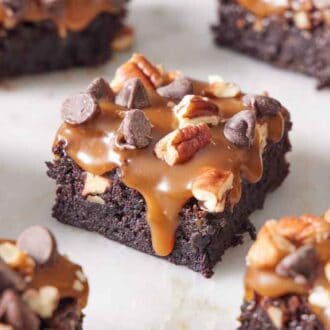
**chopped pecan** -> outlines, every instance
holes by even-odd
[[[223,212],[225,205],[227,192],[232,189],[234,176],[232,172],[228,171],[222,172],[214,168],[208,168],[204,169],[203,173],[194,180],[192,187],[192,192],[194,197],[201,202],[202,208],[203,208],[210,212]]]
[[[84,196],[91,195],[96,195],[103,194],[105,191],[111,187],[111,182],[108,178],[102,177],[104,176],[95,175],[89,172],[86,172],[86,174],[84,182],[84,188],[82,192],[83,197]]]
[[[299,245],[303,244],[314,243],[320,243],[330,238],[330,223],[324,220],[324,218],[310,215],[303,215],[299,217],[286,217],[279,220],[278,225],[278,230],[280,234],[295,244]]]
[[[156,155],[159,159],[163,159],[168,165],[172,166],[176,164],[183,163],[187,161],[193,157],[197,151],[207,145],[211,140],[211,132],[209,127],[205,124],[200,124],[195,126],[191,125],[185,127],[181,129],[178,129],[170,133],[161,139],[156,145],[154,150]]]
[[[116,91],[120,90],[125,82],[131,78],[139,78],[147,89],[154,89],[162,85],[164,79],[164,75],[162,71],[157,67],[151,64],[143,55],[139,54],[133,54],[132,58],[127,62],[118,68],[116,72],[115,77],[111,84],[112,88]]]
[[[181,128],[188,125],[195,124],[199,124],[203,123],[213,125],[218,125],[220,120],[219,110],[217,105],[212,102],[207,98],[196,95],[186,95],[179,104],[174,107],[173,110],[176,116],[179,121],[179,127]]]
[[[240,95],[241,91],[240,88],[237,84],[229,82],[229,83],[224,82],[220,80],[211,83],[207,86],[205,87],[204,92],[205,95],[210,97],[223,98],[233,98],[239,95]]]
[[[287,255],[295,251],[295,246],[288,240],[279,233],[277,226],[277,222],[274,220],[270,220],[263,226],[258,234],[257,239],[251,247],[248,253],[247,257],[247,261],[249,265],[255,268],[271,268],[277,265],[280,260]]]

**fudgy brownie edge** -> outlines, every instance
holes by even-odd
[[[239,244],[242,240],[242,234],[247,231],[253,233],[254,229],[248,219],[249,215],[255,210],[262,207],[267,193],[278,187],[287,175],[289,167],[284,155],[291,149],[288,133],[291,128],[291,123],[287,117],[284,135],[280,142],[268,144],[263,154],[264,166],[263,178],[256,185],[243,181],[241,201],[231,210],[228,203],[223,213],[208,213],[200,209],[196,200],[192,199],[186,204],[180,213],[180,225],[176,234],[176,243],[173,251],[166,259],[175,264],[187,266],[209,278],[213,273],[212,269],[229,247]],[[65,154],[64,146],[60,144],[53,151],[60,158],[53,163],[48,162],[48,176],[56,180],[58,186],[56,194],[56,202],[53,209],[53,216],[60,222],[100,233],[108,238],[149,254],[155,255],[152,247],[149,227],[145,218],[146,213],[144,200],[138,192],[125,186],[120,180],[120,174],[117,170],[107,173],[112,182],[111,188],[104,193],[100,195],[105,202],[103,205],[87,201],[81,194],[84,184],[85,173]]]
[[[310,31],[306,30],[302,30],[289,23],[285,17],[273,15],[265,19],[260,29],[254,29],[255,16],[242,7],[234,0],[219,0],[219,23],[213,27],[214,37],[216,44],[229,47],[254,57],[270,63],[278,67],[285,68],[310,75],[318,79],[318,88],[330,87],[330,29],[323,25],[314,28]]]
[[[93,66],[103,63],[110,57],[111,53],[110,43],[122,28],[122,22],[124,13],[115,15],[108,13],[103,13],[96,17],[84,30],[77,32],[70,31],[65,38],[60,37],[57,27],[52,21],[46,21],[35,23],[21,23],[11,30],[2,30],[4,34],[0,39],[0,78],[4,78],[34,73],[38,73],[83,66]]]

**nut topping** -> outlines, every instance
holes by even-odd
[[[33,289],[29,289],[25,291],[22,297],[23,300],[32,310],[43,318],[48,318],[52,316],[57,307],[59,302],[60,296],[58,289],[52,286],[43,286],[39,290]]]
[[[0,6],[1,4],[4,8],[6,15],[9,15],[7,16],[14,19],[18,19],[24,12],[27,7],[27,1],[25,0],[0,0]]]
[[[134,148],[141,149],[147,147],[150,143],[152,139],[151,134],[152,127],[150,122],[142,110],[131,110],[126,112],[125,111],[125,116],[119,129],[119,136],[117,140],[117,144],[119,148],[136,149]]]
[[[129,109],[142,109],[150,106],[150,103],[147,92],[140,79],[136,78],[131,78],[125,82],[123,87],[117,95],[114,102],[118,105],[125,107]]]
[[[65,100],[62,106],[62,117],[65,122],[72,125],[77,125],[82,124],[88,121],[94,117],[94,116],[100,112],[100,109],[95,98],[91,94],[87,93],[79,93],[72,96]]]
[[[82,192],[83,197],[84,196],[91,195],[97,195],[102,194],[108,189],[111,187],[111,182],[108,178],[102,177],[104,176],[95,175],[87,171],[84,183],[84,188]]]
[[[256,120],[255,116],[253,112],[249,110],[245,110],[240,112],[239,112],[229,119],[226,123],[224,127],[224,134],[227,140],[228,140],[237,146],[241,148],[249,148],[253,145],[255,137]]]
[[[257,268],[271,268],[278,264],[279,261],[285,256],[295,251],[295,246],[278,232],[277,226],[277,222],[274,220],[270,220],[262,227],[257,237],[257,240],[253,244],[250,249],[247,256],[247,261],[250,266]]]
[[[217,81],[208,85],[204,90],[204,94],[209,97],[224,98],[233,98],[239,95],[240,95],[241,91],[238,85],[234,83],[226,83],[222,81]]]
[[[12,289],[16,291],[20,291],[24,290],[26,285],[22,277],[8,266],[7,263],[0,258],[0,291],[4,290],[5,289]]]
[[[180,101],[184,96],[189,94],[193,94],[193,85],[191,80],[185,77],[182,77],[182,76],[175,79],[169,84],[165,86],[160,87],[157,89],[157,93],[161,96],[176,101]]]
[[[161,71],[155,66],[150,63],[145,57],[140,54],[134,54],[130,60],[119,68],[116,72],[115,78],[113,80],[111,84],[113,88],[117,91],[121,89],[123,85],[128,79],[133,78],[139,78],[147,89],[154,89],[161,86],[163,82],[163,75]]]
[[[216,104],[212,103],[208,98],[195,95],[187,95],[182,99],[180,103],[173,108],[175,114],[179,121],[179,127],[181,128],[190,125],[202,124],[203,123],[213,125],[218,125],[220,120],[219,110]]]
[[[221,172],[216,169],[212,168],[208,168],[198,177],[194,180],[192,187],[192,192],[194,197],[201,202],[202,208],[203,208],[210,212],[223,212],[225,205],[227,192],[231,190],[233,186],[233,181],[234,177],[233,173],[228,171],[224,172]]]
[[[282,329],[283,327],[284,321],[284,317],[283,312],[280,307],[270,306],[268,307],[267,308],[267,313],[270,319],[277,329]]]
[[[170,133],[161,139],[156,145],[154,150],[156,155],[159,159],[163,159],[168,165],[172,166],[176,164],[183,163],[187,161],[193,157],[197,152],[199,150],[209,144],[212,136],[209,127],[205,124],[200,124],[195,126],[191,125],[185,127],[181,129],[178,129]]]

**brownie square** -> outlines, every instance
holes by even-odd
[[[250,103],[250,110],[241,111],[243,94],[236,89],[236,85],[219,82],[209,84],[193,81],[184,77],[173,77],[174,73],[166,73],[159,71],[141,55],[134,55],[132,59],[119,68],[111,86],[111,92],[105,81],[99,79],[86,89],[93,92],[95,105],[81,117],[74,117],[72,105],[80,102],[74,97],[65,101],[62,113],[65,122],[58,132],[53,147],[54,161],[48,163],[48,175],[56,181],[57,189],[53,215],[60,222],[100,233],[106,237],[143,252],[163,258],[178,265],[184,265],[210,278],[213,268],[228,248],[242,242],[242,233],[249,232],[253,236],[254,228],[247,218],[253,211],[262,207],[267,193],[277,188],[287,176],[289,166],[284,156],[291,148],[288,136],[291,126],[289,113],[275,100],[265,96],[244,97],[246,103]],[[238,153],[243,153],[245,159],[250,158],[262,166],[262,172],[255,182],[240,176],[240,170],[235,173],[238,183],[227,186],[229,176],[218,176],[221,180],[216,193],[218,205],[212,205],[193,189],[174,218],[176,226],[173,236],[173,245],[164,254],[153,235],[156,226],[147,210],[155,206],[149,202],[159,191],[149,195],[143,192],[149,176],[154,176],[153,171],[165,171],[169,183],[179,170],[184,177],[185,167],[188,179],[200,164],[217,166],[217,162],[208,158],[217,142],[199,146],[201,136],[191,142],[195,147],[197,140],[199,150],[181,163],[171,164],[172,158],[159,158],[158,147],[161,140],[157,141],[164,133],[157,135],[168,115],[173,118],[176,109],[188,109],[192,103],[198,106],[197,114],[188,125],[180,129],[166,128],[172,134],[188,135],[187,129],[204,129],[211,134],[214,141],[219,139],[221,147],[220,156],[228,149],[233,153],[223,159],[220,166],[231,163]],[[107,170],[104,163],[97,161],[104,156],[103,152],[93,159],[92,154],[82,157],[97,166],[92,168],[75,157],[85,152],[84,146],[94,146],[87,153],[102,149],[99,138],[103,129],[107,131],[106,136],[113,134],[125,139],[124,144],[108,147],[115,152],[133,155],[131,160]],[[244,115],[257,122],[258,132],[265,120],[270,120],[267,136],[257,147],[259,151],[255,154],[256,141],[247,141],[247,135],[236,134],[239,127],[232,121]],[[153,138],[149,145],[138,148],[134,143],[141,143],[141,128],[137,136],[125,135],[127,126],[133,131],[135,126],[126,119],[137,114],[152,121],[152,131],[147,134]],[[134,162],[140,152],[149,160],[137,175],[147,173],[145,182],[135,189],[124,183],[131,172],[124,173],[126,164]],[[114,132],[106,125],[110,124],[107,109],[115,109],[125,119]],[[281,133],[276,140],[271,138],[272,120],[282,118],[280,122]],[[207,92],[210,86],[224,87],[228,95],[214,96]],[[214,123],[219,111],[217,103],[220,109],[230,104],[224,111],[222,121]],[[134,94],[138,84],[132,87],[132,82],[137,83],[136,78],[145,87],[143,92]],[[177,200],[162,208],[163,214],[169,214],[172,206],[177,206]],[[234,187],[242,189],[236,201],[232,200]],[[232,116],[232,104],[239,105],[236,116]],[[205,193],[214,188],[212,182],[203,187]],[[165,231],[172,228],[164,218],[162,222]],[[140,106],[144,110],[128,109],[131,105]],[[207,116],[201,116],[200,109],[207,109]],[[214,124],[197,124],[201,119]],[[247,118],[243,127],[251,125]],[[225,124],[227,139],[222,133]],[[179,175],[177,183],[179,187],[182,179]],[[129,102],[124,105],[123,94]],[[155,116],[158,110],[165,113]],[[157,105],[160,101],[162,105],[161,111]],[[157,181],[152,188],[160,186]],[[94,93],[97,84],[99,93]],[[108,94],[99,92],[106,89]],[[209,96],[201,96],[205,91]],[[97,110],[97,102],[102,108]],[[198,180],[193,180],[194,188]],[[181,192],[176,199],[182,198]],[[105,171],[100,175],[100,169]],[[135,122],[141,119],[136,117]],[[165,238],[171,240],[171,236]]]
[[[117,45],[120,39],[128,38],[127,34],[131,32],[124,27],[123,20],[125,16],[125,7],[126,1],[124,0],[112,6],[110,1],[102,6],[92,0],[84,1],[80,3],[75,0],[56,1],[61,3],[60,8],[51,8],[47,1],[24,0],[19,2],[19,8],[13,8],[15,1],[2,2],[0,6],[1,17],[0,22],[0,78],[4,78],[43,72],[66,69],[73,67],[92,66],[106,62],[112,54],[111,44]],[[72,15],[73,9],[80,11]]]
[[[292,70],[309,75],[317,79],[319,88],[330,86],[330,13],[329,3],[313,0],[306,6],[307,2],[292,2],[284,7],[278,7],[270,2],[268,10],[255,9],[262,1],[250,2],[242,0],[218,0],[218,23],[213,27],[214,39],[217,45],[229,47],[238,51],[267,62],[278,67]]]

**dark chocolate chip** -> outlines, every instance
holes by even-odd
[[[26,304],[22,300],[13,290],[7,289],[2,295],[0,301],[0,320],[11,326],[16,330],[38,330],[40,326],[40,320]]]
[[[129,109],[142,109],[150,106],[150,103],[147,92],[143,84],[140,79],[136,78],[132,78],[127,81],[121,90],[117,95],[115,99],[115,103],[121,106],[125,107]]]
[[[129,147],[138,148],[145,148],[150,144],[151,140],[151,131],[152,127],[150,122],[142,110],[135,109],[125,112],[125,116],[121,125],[120,130],[121,135],[122,133],[123,143],[122,145],[124,148],[126,143]]]
[[[87,88],[87,92],[91,94],[95,99],[99,101],[102,100],[112,102],[114,98],[114,94],[109,84],[105,79],[101,78],[96,78]]]
[[[20,234],[17,241],[17,245],[20,249],[24,251],[34,259],[38,263],[36,264],[42,265],[52,261],[57,255],[57,248],[56,241],[54,237],[50,231],[46,228],[39,226],[34,226],[27,229]]]
[[[301,247],[294,252],[282,259],[280,263],[276,266],[276,273],[281,276],[288,276],[293,277],[296,282],[301,284],[305,284],[314,279],[318,271],[319,260],[316,252],[313,246],[309,245],[306,245]]]
[[[100,112],[100,109],[96,100],[90,93],[80,93],[75,95],[74,95],[65,100],[62,106],[62,117],[65,122],[74,125],[78,125],[84,123],[93,118],[96,114]]]
[[[6,262],[0,258],[0,291],[2,291],[6,289],[12,289],[18,291],[23,291],[25,288],[25,283],[22,277],[8,266]]]
[[[254,141],[255,136],[256,118],[254,112],[249,110],[244,110],[239,112],[229,119],[226,123],[224,127],[224,134],[227,140],[239,147],[244,148],[250,148]]]
[[[48,12],[52,14],[59,15],[63,14],[65,9],[66,1],[64,0],[41,0],[41,4],[45,7]]]
[[[171,83],[165,86],[160,87],[157,89],[157,93],[161,96],[175,101],[179,101],[186,95],[193,94],[193,84],[191,80],[185,77],[179,77],[171,82]]]
[[[0,5],[4,5],[3,6],[7,15],[15,19],[21,16],[25,10],[27,6],[27,1],[25,0],[0,0]]]
[[[257,116],[259,117],[268,116],[273,116],[275,115],[281,110],[282,106],[280,102],[273,98],[266,96],[248,94],[244,96],[242,100],[244,104],[245,105],[249,108],[255,111]]]

